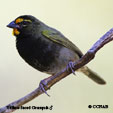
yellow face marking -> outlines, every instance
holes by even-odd
[[[28,19],[24,19],[24,21],[29,22],[31,23],[32,21]]]
[[[22,22],[23,21],[25,20],[23,18],[19,18],[17,19],[16,19],[15,23],[17,24]]]
[[[28,19],[19,18],[17,19],[16,19],[15,23],[17,24],[23,22],[23,21],[32,22],[32,21]]]
[[[15,27],[13,30],[13,35],[19,35],[20,33]]]
[[[17,24],[23,22],[23,21],[32,22],[32,21],[28,19],[19,18],[15,20],[16,25]],[[14,28],[13,31],[13,35],[19,35],[20,33],[18,29]]]

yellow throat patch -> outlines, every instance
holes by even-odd
[[[16,24],[20,23],[24,21],[32,22],[32,21],[28,19],[19,18],[18,17],[15,21]],[[13,31],[13,35],[19,35],[20,33],[20,31],[18,29],[14,28]]]
[[[15,27],[13,30],[13,35],[19,35],[20,33]]]
[[[13,30],[13,35],[19,35],[20,33],[15,27]],[[21,23],[24,19],[23,18],[20,18],[16,19],[15,23],[18,24],[16,23]]]

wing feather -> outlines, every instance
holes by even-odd
[[[83,56],[83,54],[79,49],[78,47],[74,45],[71,41],[64,37],[60,32],[51,30],[43,30],[42,33],[43,37],[44,36],[55,43],[57,43],[65,47],[70,49],[79,55],[79,57]]]

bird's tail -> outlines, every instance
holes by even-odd
[[[90,69],[86,66],[85,66],[81,68],[80,67],[80,71],[86,75],[88,77],[95,82],[99,84],[105,84],[107,83],[103,80],[105,79],[103,79],[95,72]]]

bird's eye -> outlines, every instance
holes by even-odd
[[[24,21],[22,23],[23,28],[24,27],[26,27],[29,23],[30,22]]]

